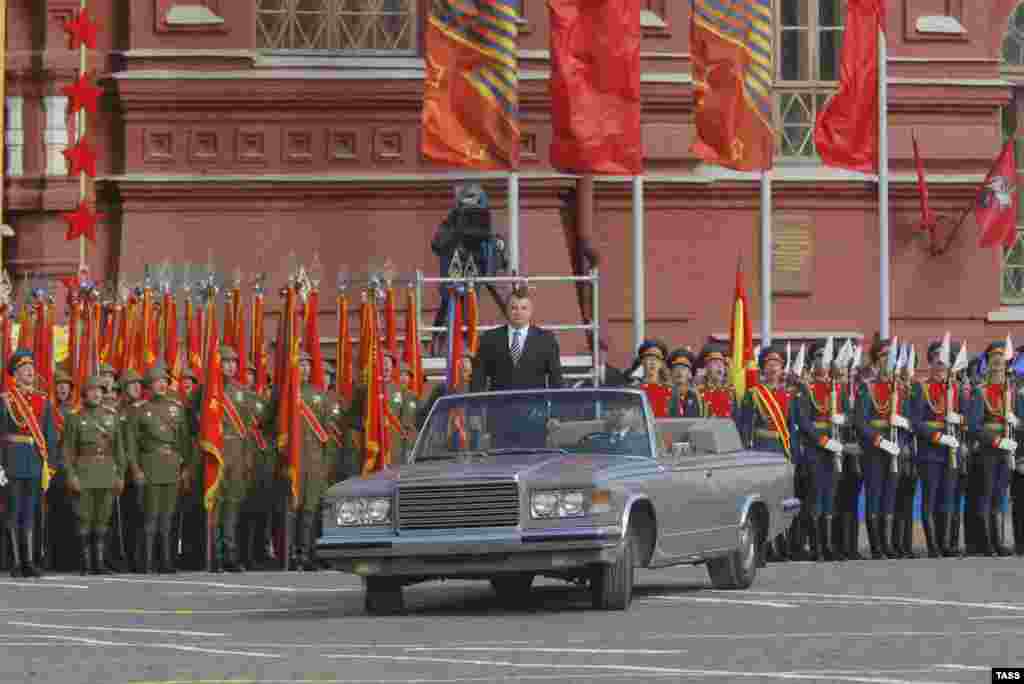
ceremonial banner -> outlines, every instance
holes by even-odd
[[[202,403],[200,417],[199,445],[204,457],[203,461],[204,475],[204,508],[210,512],[214,507],[222,476],[224,461],[223,457],[224,437],[223,423],[224,405],[224,396],[222,362],[217,337],[215,302],[210,296],[207,306],[207,320],[208,324],[207,337],[210,350],[205,371]]]
[[[176,388],[180,380],[181,372],[180,353],[178,341],[178,324],[176,302],[173,294],[165,291],[163,299],[163,305],[162,309],[164,334],[164,354],[166,367],[172,386]]]
[[[320,391],[326,391],[326,377],[324,369],[318,321],[319,307],[319,291],[314,289],[310,293],[306,302],[305,319],[305,351],[312,357],[311,366],[310,383]]]
[[[340,293],[337,297],[337,315],[338,331],[336,345],[336,390],[339,395],[350,401],[352,397],[353,384],[352,365],[352,352],[350,340],[348,298],[346,294]]]
[[[392,377],[383,379],[387,382],[398,384],[400,381],[400,370],[397,361],[398,342],[397,341],[397,318],[394,287],[388,287],[385,294],[385,350],[392,355],[394,361],[392,369]]]
[[[1016,221],[1018,200],[1014,146],[1015,139],[1011,137],[1006,143],[978,192],[975,207],[975,216],[980,232],[980,247],[1000,246],[1008,250],[1015,245],[1017,236]]]
[[[416,309],[415,290],[410,287],[407,292],[406,311],[406,326],[405,337],[404,362],[412,377],[411,384],[408,389],[418,398],[422,397],[424,382],[422,363],[422,356]]]
[[[841,53],[840,82],[838,91],[818,115],[814,135],[816,149],[824,164],[867,173],[877,173],[879,163],[878,40],[880,32],[884,30],[885,11],[882,0],[849,0]]]
[[[253,295],[252,306],[252,332],[251,337],[252,359],[255,376],[254,391],[262,396],[267,384],[267,377],[266,358],[264,350],[264,296],[261,288]]]
[[[464,346],[462,304],[461,297],[454,289],[449,297],[448,326],[447,388],[449,393],[456,393],[462,391],[463,383],[461,364]]]
[[[385,404],[381,373],[382,368],[380,342],[376,323],[377,313],[371,300],[364,304],[364,319],[363,330],[365,334],[361,338],[361,356],[365,354],[362,349],[365,348],[366,364],[363,369],[363,382],[366,388],[366,398],[363,416],[364,442],[364,452],[363,475],[378,471],[385,467],[389,461],[388,446],[388,432],[385,413]]]
[[[695,117],[696,135],[691,150],[706,162],[742,171],[766,170],[772,168],[774,145],[772,118],[773,44],[771,0],[692,0],[690,44],[696,103]]]
[[[737,269],[730,335],[730,362],[729,373],[738,398],[745,396],[747,385],[755,385],[758,379],[757,361],[754,357],[751,326],[743,274],[742,265],[738,265]]]
[[[929,204],[929,197],[923,162],[920,155],[916,133],[912,131],[912,142],[916,168],[922,218],[919,229],[933,233],[936,227],[936,217]]]
[[[509,0],[433,0],[426,30],[426,72],[422,118],[422,154],[429,159],[461,167],[481,169],[517,169],[519,160],[520,134],[518,122],[517,3]]]
[[[550,90],[553,136],[550,151],[552,165],[560,170],[579,173],[635,175],[642,173],[642,154],[640,116],[640,0],[548,0],[551,33],[550,40],[551,67]]]

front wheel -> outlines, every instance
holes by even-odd
[[[401,584],[392,578],[380,577],[366,577],[365,582],[365,593],[364,604],[366,612],[371,615],[396,615],[404,612],[404,598]]]
[[[738,548],[723,557],[708,560],[708,570],[713,586],[717,589],[745,589],[750,587],[755,579],[757,568],[757,531],[749,518],[739,529],[739,539]]]
[[[594,569],[591,581],[592,604],[595,608],[607,610],[627,610],[631,604],[633,589],[638,540],[635,531],[628,529],[622,551],[618,559],[612,564],[599,566]]]

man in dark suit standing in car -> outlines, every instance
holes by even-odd
[[[481,336],[472,376],[471,388],[472,392],[509,390],[556,389],[563,387],[559,345],[553,333],[531,325],[533,311],[530,295],[524,286],[513,291],[508,308],[510,324],[487,332]],[[547,425],[552,416],[538,414],[536,400],[507,398],[498,410],[490,409],[487,424],[496,448],[544,448],[546,441]]]

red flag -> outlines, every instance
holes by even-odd
[[[980,247],[1001,246],[1010,250],[1016,242],[1016,224],[1018,203],[1017,192],[1017,182],[1014,147],[1014,140],[1012,136],[1005,144],[999,156],[987,175],[983,185],[979,190],[976,198],[975,215],[980,231]]]
[[[757,367],[753,352],[752,333],[742,266],[741,261],[737,267],[733,306],[732,311],[730,333],[730,371],[732,382],[738,396],[744,396],[748,385],[752,386],[757,383]]]
[[[209,296],[207,303],[207,343],[211,351],[208,355],[204,378],[203,400],[200,414],[199,445],[204,457],[203,461],[204,475],[204,508],[209,511],[213,509],[220,484],[224,462],[223,455],[224,441],[223,418],[224,395],[222,363],[217,337],[215,301]]]
[[[696,134],[691,150],[706,162],[743,171],[766,170],[772,168],[775,140],[772,125],[772,67],[773,41],[771,0],[731,0],[729,10],[723,10],[718,0],[693,0],[690,33],[696,108],[695,113]]]
[[[247,334],[245,323],[245,306],[239,298],[239,304],[234,321],[235,329],[234,340],[235,338],[235,349],[238,356],[237,379],[241,384],[246,385],[246,380],[249,364],[249,360],[247,346]]]
[[[95,309],[88,300],[83,307],[82,316],[83,329],[80,344],[78,359],[77,375],[74,379],[76,387],[83,388],[80,392],[84,397],[84,389],[87,379],[98,370],[94,366],[94,352],[97,329],[97,322],[94,315]]]
[[[415,292],[414,288],[409,288],[407,294],[405,344],[403,360],[411,375],[411,383],[408,389],[417,397],[422,396],[424,380],[422,369],[422,356],[419,338],[418,322],[416,314],[415,297]]]
[[[936,218],[929,205],[928,187],[927,186],[923,164],[919,151],[916,133],[912,131],[912,141],[918,180],[918,185],[921,207],[921,220],[920,229],[933,233],[936,227]]]
[[[814,135],[816,149],[824,164],[864,172],[878,172],[879,125],[878,78],[879,74],[878,51],[878,38],[885,25],[884,0],[849,0],[841,53],[840,82],[838,91],[818,115]]]
[[[264,319],[263,314],[264,300],[262,290],[254,294],[252,308],[252,330],[251,343],[253,364],[255,375],[254,391],[262,396],[267,384],[267,377],[266,358],[264,352]]]
[[[292,507],[299,500],[301,459],[302,428],[300,404],[301,400],[301,372],[299,366],[300,337],[292,334],[288,342],[289,347],[285,356],[284,376],[278,396],[277,433],[279,455],[279,467],[285,472],[290,483],[291,501]]]
[[[190,296],[186,296],[186,325],[187,340],[186,345],[187,361],[192,372],[198,378],[202,378],[203,367],[202,360],[202,335],[201,316],[194,313],[192,300]]]
[[[640,0],[548,0],[550,23],[550,43],[551,65],[550,89],[553,135],[550,151],[552,165],[561,170],[582,173],[637,175],[643,172],[640,117]]]
[[[289,285],[283,293],[285,297],[285,306],[278,323],[275,352],[274,385],[284,387],[287,377],[292,337],[297,336],[294,332],[294,323],[297,309],[295,288]]]
[[[392,377],[384,379],[385,383],[391,382],[396,384],[400,382],[400,370],[397,362],[398,354],[397,317],[394,288],[388,287],[385,294],[385,349],[387,353],[391,355],[393,360],[392,373]]]
[[[180,380],[182,366],[180,362],[180,355],[178,339],[178,325],[176,303],[173,293],[165,292],[163,300],[164,346],[164,354],[166,367],[171,379],[171,384],[176,388]]]
[[[104,319],[102,340],[100,347],[100,361],[106,364],[110,364],[114,346],[116,313],[118,307],[114,306],[106,306],[106,315]]]
[[[376,308],[371,300],[364,305],[364,318],[363,329],[367,334],[361,338],[361,346],[366,348],[367,364],[363,371],[363,377],[366,388],[366,403],[363,416],[364,442],[364,460],[362,474],[368,474],[382,469],[389,463],[388,442],[389,435],[386,421],[382,371],[382,351],[378,335]]]
[[[306,303],[305,320],[305,351],[312,357],[311,366],[310,383],[320,391],[326,391],[326,377],[323,363],[321,341],[318,322],[319,316],[319,290],[314,290],[310,293]]]
[[[351,401],[353,386],[352,361],[352,350],[350,341],[348,299],[344,293],[340,293],[337,297],[337,316],[338,330],[336,346],[336,362],[337,366],[336,383],[336,392]]]
[[[33,349],[34,364],[36,369],[37,383],[38,388],[49,393],[52,386],[51,356],[53,332],[47,302],[41,300],[35,304],[36,314],[36,324],[34,332]]]

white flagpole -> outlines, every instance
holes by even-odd
[[[645,261],[643,176],[637,174],[633,177],[632,190],[633,228],[633,315],[634,349],[638,348],[645,338]]]
[[[767,348],[772,342],[772,244],[771,228],[772,220],[772,182],[770,171],[761,171],[760,184],[761,215],[760,230],[761,271],[760,276],[761,288],[761,348]]]
[[[508,178],[508,229],[509,229],[507,254],[508,268],[510,272],[520,273],[520,208],[519,177],[518,173],[511,173]]]
[[[879,29],[878,48],[879,159],[878,178],[879,202],[880,260],[880,317],[879,334],[883,338],[890,338],[891,298],[890,269],[889,207],[889,172],[887,102],[887,51],[885,33]]]

